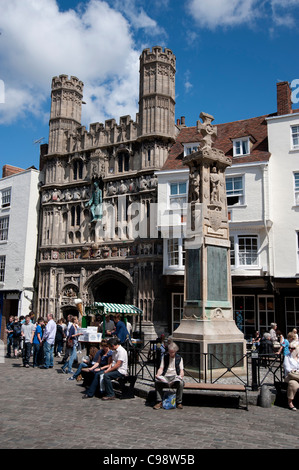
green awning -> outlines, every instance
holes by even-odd
[[[141,315],[143,314],[142,310],[133,305],[125,304],[108,303],[98,302],[94,302],[94,303],[85,307],[85,313],[102,314],[115,314],[119,313],[120,314],[137,315]]]

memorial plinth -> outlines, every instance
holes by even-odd
[[[186,253],[185,262],[184,309],[183,318],[178,328],[174,331],[173,336],[174,341],[179,344],[181,352],[185,353],[187,367],[196,367],[200,356],[200,376],[204,374],[204,353],[209,356],[208,367],[213,369],[213,377],[223,373],[226,368],[238,365],[234,369],[234,373],[242,373],[247,363],[243,357],[246,352],[246,344],[243,333],[237,327],[233,317],[231,277],[230,268],[230,247],[225,179],[225,169],[233,163],[222,151],[212,147],[212,143],[217,131],[216,127],[212,126],[213,117],[205,113],[201,113],[202,123],[198,122],[198,127],[203,136],[203,144],[198,151],[191,154],[184,158],[184,162],[189,168],[188,218],[185,245]]]

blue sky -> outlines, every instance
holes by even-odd
[[[9,164],[25,168],[39,165],[39,144],[34,142],[43,138],[43,143],[48,142],[48,127],[50,104],[51,77],[61,74],[75,75],[85,83],[82,124],[89,128],[89,124],[128,114],[134,119],[138,108],[139,57],[142,50],[157,45],[170,48],[176,56],[176,119],[185,116],[187,126],[195,125],[201,111],[213,114],[216,124],[276,112],[276,81],[291,81],[299,79],[298,45],[299,0],[105,0],[8,0],[0,0],[0,165]],[[294,103],[294,108],[299,108],[299,103]]]

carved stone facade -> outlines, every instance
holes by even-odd
[[[85,305],[94,301],[133,303],[144,311],[144,321],[155,336],[159,329],[167,328],[166,310],[163,305],[162,284],[162,241],[153,230],[152,205],[157,202],[157,182],[155,171],[161,169],[167,159],[169,150],[175,139],[174,111],[175,101],[175,57],[170,50],[157,47],[144,50],[140,58],[140,84],[139,111],[134,122],[130,116],[122,116],[118,123],[113,119],[91,124],[89,130],[81,125],[81,111],[83,95],[83,83],[75,77],[59,76],[52,79],[52,97],[48,145],[42,146],[40,161],[42,180],[40,191],[41,204],[40,233],[38,252],[38,314],[53,313],[56,319],[75,310],[74,298],[80,297]],[[93,219],[88,202],[92,198],[95,181],[101,192],[101,217]]]

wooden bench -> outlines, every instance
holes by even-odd
[[[248,399],[247,388],[245,385],[241,384],[231,384],[213,383],[209,383],[185,382],[184,386],[184,390],[193,390],[212,391],[235,392],[240,392],[245,393],[246,401],[246,410],[248,410]]]
[[[121,392],[120,398],[122,399],[126,399],[133,398],[135,397],[134,391],[134,387],[137,379],[137,375],[129,375],[112,380],[112,384],[116,384],[120,387],[116,389]],[[126,384],[130,384],[127,388]]]

